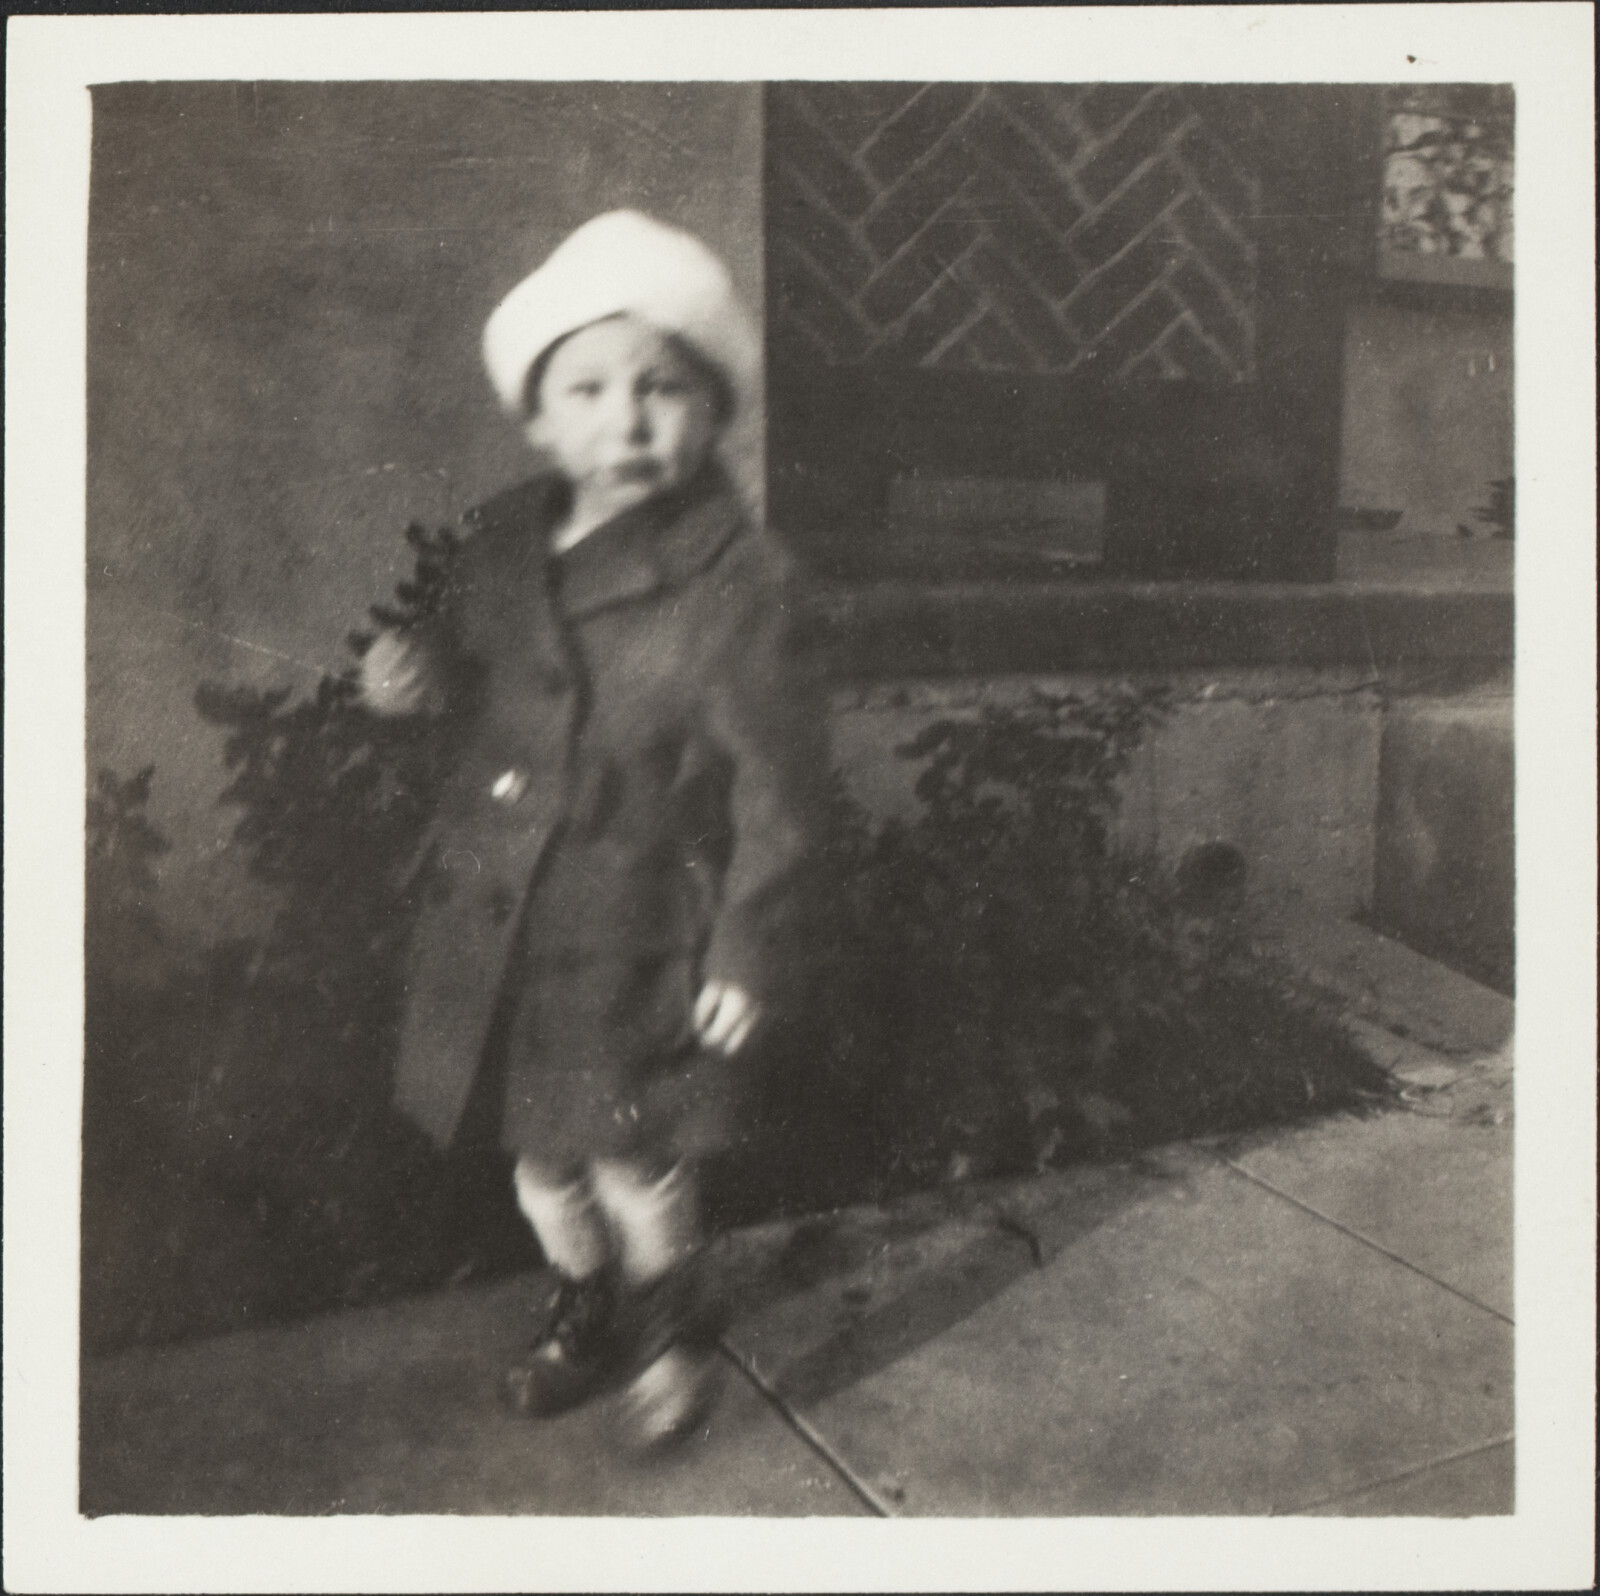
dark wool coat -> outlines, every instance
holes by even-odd
[[[502,1141],[515,1152],[562,1162],[649,1145],[716,1143],[719,1066],[693,1049],[690,1007],[704,980],[734,981],[770,1007],[792,962],[796,889],[813,833],[827,761],[819,691],[796,653],[792,571],[777,543],[748,523],[721,473],[710,467],[689,487],[620,516],[559,557],[546,552],[566,492],[558,477],[537,478],[473,511],[437,613],[412,633],[447,777],[413,877],[421,905],[411,945],[396,1077],[397,1102],[442,1146],[454,1137],[493,1031],[492,1063],[504,1072]]]

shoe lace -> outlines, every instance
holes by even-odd
[[[561,1278],[549,1311],[547,1336],[570,1355],[586,1352],[596,1344],[603,1334],[608,1323],[610,1294],[606,1280],[600,1275],[577,1281]]]

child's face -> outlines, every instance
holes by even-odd
[[[616,513],[688,482],[702,466],[721,428],[718,394],[706,374],[667,337],[633,316],[618,316],[586,326],[566,339],[552,352],[538,388],[538,410],[526,424],[526,436],[535,448],[547,454],[581,494],[603,500]]]

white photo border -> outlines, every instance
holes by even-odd
[[[1594,426],[1593,13],[1585,4],[11,18],[8,23],[6,432],[5,1585],[9,1591],[1586,1588],[1594,1572],[1595,557]],[[1501,1520],[1065,1519],[856,1523],[836,1520],[84,1519],[76,1513],[78,1115],[81,1110],[85,266],[91,83],[134,79],[769,79],[1511,82],[1517,87],[1517,1514]]]

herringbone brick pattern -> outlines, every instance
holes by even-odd
[[[1243,156],[1181,86],[784,83],[769,86],[767,144],[769,269],[776,334],[829,365],[872,363],[1051,373],[1098,370],[1115,377],[1243,382],[1254,373],[1257,179]]]

